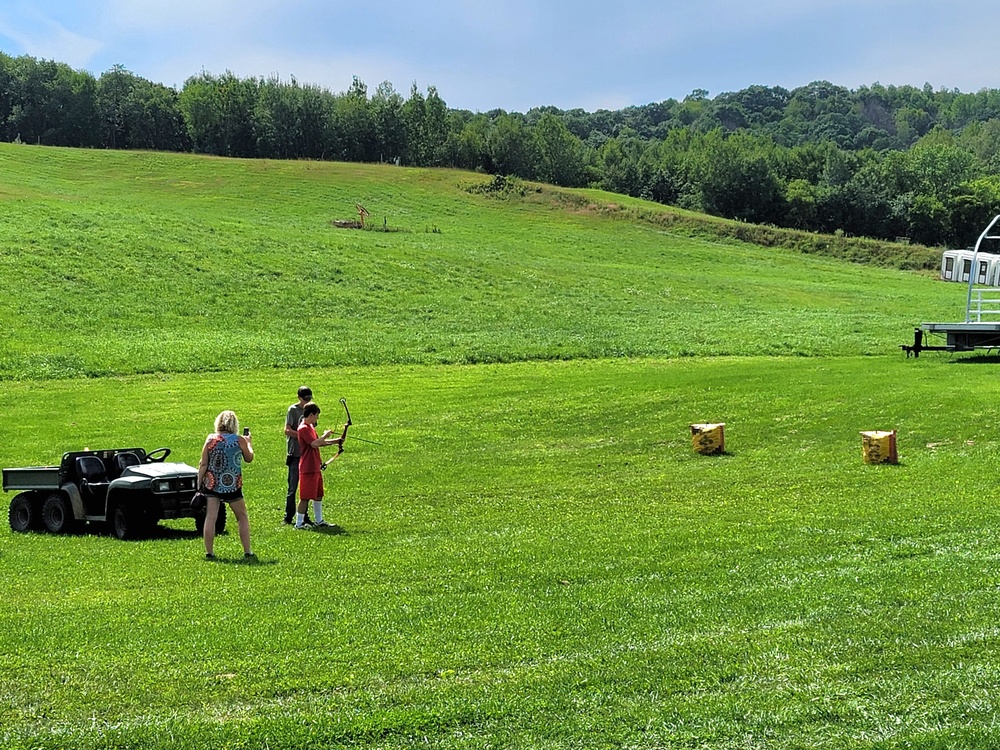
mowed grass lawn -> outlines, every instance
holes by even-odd
[[[216,409],[231,405],[254,430],[259,459],[247,469],[248,501],[259,564],[244,565],[234,532],[219,540],[220,563],[206,563],[190,523],[170,522],[157,538],[131,544],[93,533],[69,537],[6,534],[0,549],[5,591],[0,604],[0,738],[5,747],[549,747],[945,747],[994,745],[1000,572],[994,474],[998,442],[992,418],[1000,389],[993,366],[938,358],[881,358],[636,360],[226,373],[7,384],[0,399],[5,425],[0,464],[19,465],[81,444],[171,444],[177,459],[192,462]],[[383,444],[353,442],[328,472],[327,514],[345,533],[296,532],[280,524],[284,476],[280,424],[289,393],[307,377],[317,392],[326,426],[342,419],[335,397],[348,396],[357,434]],[[899,428],[900,466],[864,466],[858,430]],[[691,449],[689,422],[726,421],[728,456],[700,457]]]
[[[522,198],[499,200],[467,192],[488,180],[484,175],[372,165],[224,160],[185,155],[38,149],[0,144],[0,279],[9,293],[0,296],[0,315],[8,333],[0,342],[0,379],[94,377],[139,373],[353,365],[486,363],[562,359],[663,356],[883,354],[910,340],[913,325],[923,320],[959,320],[965,311],[961,288],[915,274],[667,233],[659,225],[605,216],[594,191],[592,208],[565,203],[562,191],[534,187]],[[371,223],[401,231],[364,232],[333,229],[331,220],[356,218],[355,202],[368,206]],[[604,205],[619,199],[604,193]]]
[[[72,448],[169,446],[175,459],[194,464],[216,413],[231,407],[254,432],[258,458],[246,471],[256,564],[244,564],[234,531],[217,540],[218,563],[206,562],[191,521],[164,523],[155,538],[127,544],[92,530],[74,537],[0,532],[0,746],[14,748],[636,747],[979,747],[1000,745],[995,719],[1000,578],[994,484],[999,380],[991,360],[930,355],[907,361],[897,349],[921,320],[960,320],[965,290],[924,276],[667,233],[656,222],[626,221],[601,206],[619,199],[587,190],[588,204],[536,185],[507,201],[468,192],[484,175],[370,165],[258,162],[140,153],[101,153],[0,145],[0,323],[0,467],[52,464]],[[312,386],[323,409],[321,426],[339,428],[346,396],[359,437],[327,472],[327,516],[343,533],[298,532],[280,524],[284,500],[283,413],[301,383]],[[901,466],[863,465],[859,430],[899,429]],[[728,455],[707,458],[693,453],[688,424],[725,421]],[[353,218],[357,201],[392,233],[334,230],[330,220]]]

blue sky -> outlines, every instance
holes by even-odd
[[[373,91],[385,80],[406,97],[414,82],[422,92],[432,84],[450,107],[481,111],[497,108],[523,112],[535,106],[552,105],[564,109],[613,109],[685,96],[697,88],[712,96],[756,84],[792,88],[820,79],[851,88],[876,82],[973,91],[1000,87],[1000,63],[994,62],[995,34],[1000,25],[1000,3],[977,0],[757,0],[622,0],[600,3],[589,0],[379,0],[372,2],[297,0],[0,0],[0,51],[56,61],[99,75],[117,63],[146,79],[180,89],[187,78],[204,71],[218,75],[228,70],[241,77],[280,77],[344,92],[356,75]]]

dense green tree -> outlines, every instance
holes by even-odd
[[[181,151],[190,149],[190,143],[187,137],[184,119],[179,106],[179,96],[174,89],[140,79],[138,86],[133,91],[137,115],[135,125],[132,130],[129,145],[137,148],[173,151]]]
[[[971,246],[985,227],[989,219],[1000,213],[1000,176],[990,175],[962,183],[955,190],[949,202],[949,232],[945,238],[952,244],[959,247]]]
[[[780,87],[768,87],[755,85],[737,92],[719,94],[713,101],[714,106],[719,107],[736,108],[740,114],[744,124],[739,126],[760,127],[779,122],[782,118],[791,97],[790,92]]]
[[[0,51],[0,139],[7,141],[13,141],[16,135],[10,132],[10,118],[13,105],[14,90],[13,77],[14,59]]]
[[[300,101],[299,120],[300,148],[296,158],[326,159],[332,140],[335,100],[330,92],[317,86],[309,85],[300,88]]]
[[[275,158],[322,158],[326,150],[329,127],[332,116],[332,97],[327,93],[315,87],[299,85],[293,77],[289,83],[284,83],[274,77],[258,82],[255,107],[252,113],[252,127],[256,140],[257,156]]]
[[[414,82],[411,87],[410,95],[401,108],[401,116],[404,128],[406,148],[404,152],[404,160],[407,164],[422,165],[426,164],[428,159],[428,150],[426,100]]]
[[[538,160],[536,146],[523,115],[503,114],[495,120],[487,135],[487,149],[493,173],[516,176],[526,179],[535,179]]]
[[[0,98],[0,111],[6,111],[4,132],[12,139],[20,138],[23,142],[63,146],[98,146],[98,125],[95,101],[95,81],[89,74],[72,70],[68,65],[51,61],[39,61],[27,56],[13,58],[7,57],[3,61],[3,81],[6,90]]]
[[[816,226],[817,220],[817,212],[820,188],[804,179],[794,179],[787,184],[785,192],[785,202],[787,209],[785,224],[793,228],[802,229],[810,229]]]
[[[424,107],[425,147],[425,159],[424,164],[428,166],[442,166],[446,164],[445,157],[445,146],[449,133],[449,121],[447,105],[434,86],[428,86]]]
[[[186,81],[180,95],[179,105],[185,119],[190,140],[195,151],[224,156],[252,157],[257,155],[257,139],[253,129],[252,114],[257,104],[259,82],[251,79],[241,80],[228,71],[220,77],[203,73]]]
[[[695,175],[700,188],[702,209],[718,216],[759,223],[779,223],[785,217],[784,190],[779,177],[777,150],[770,140],[743,133],[737,133],[727,136],[719,129],[706,135],[698,148]]]
[[[9,128],[20,140],[30,143],[41,143],[41,137],[47,128],[45,123],[47,102],[45,94],[45,86],[43,66],[33,58],[23,56],[12,59],[9,80],[11,94],[10,101],[10,112],[8,119]]]
[[[958,147],[970,152],[979,163],[983,165],[985,171],[994,174],[1000,174],[1000,118],[991,118],[985,121],[971,123],[963,129],[955,138],[955,143]]]
[[[598,150],[596,156],[596,165],[601,178],[601,186],[606,190],[639,197],[644,191],[640,162],[646,146],[633,134],[626,131],[618,137],[608,139]]]
[[[288,158],[294,153],[293,149],[299,139],[298,104],[295,100],[295,93],[279,81],[276,76],[272,77],[259,83],[255,105],[250,115],[256,143],[255,148],[257,156],[268,158]]]
[[[116,64],[101,76],[98,82],[97,100],[103,131],[104,144],[114,149],[126,146],[126,126],[131,121],[130,112],[130,101],[135,77],[120,64]]]
[[[545,113],[533,127],[535,144],[538,155],[537,175],[540,180],[553,184],[567,186],[576,186],[581,184],[584,171],[582,144],[554,114]]]
[[[42,142],[52,145],[92,147],[99,144],[99,120],[96,95],[97,83],[89,73],[71,70],[67,65],[57,64],[48,83],[46,95],[48,102],[47,130],[42,136]]]
[[[96,106],[101,129],[102,145],[111,148],[138,148],[156,150],[183,150],[189,147],[183,115],[179,106],[179,97],[174,90],[138,77],[120,65],[115,65],[96,81]]]
[[[346,93],[335,98],[332,116],[332,148],[330,152],[331,158],[347,161],[369,162],[378,160],[379,153],[375,132],[375,124],[371,110],[368,105],[367,88],[361,79],[355,77],[350,88]]]
[[[407,163],[423,166],[439,166],[445,164],[445,146],[449,132],[449,121],[447,107],[434,86],[429,87],[425,97],[413,83],[410,96],[401,107],[401,116],[405,131],[407,148],[405,153]]]
[[[407,148],[407,135],[403,112],[404,101],[401,95],[395,91],[391,83],[385,81],[379,85],[371,99],[370,104],[376,139],[379,146],[379,161],[393,161],[404,158]]]
[[[694,174],[695,161],[694,154],[704,136],[694,134],[689,128],[677,128],[668,132],[663,140],[643,149],[638,159],[638,176],[641,186],[641,195],[652,200],[696,210],[701,210],[701,194],[697,187],[697,178]]]
[[[949,212],[944,202],[932,195],[915,194],[907,212],[908,226],[907,236],[913,241],[923,244],[934,245],[950,233],[949,220]]]
[[[683,125],[689,126],[695,124],[704,114],[710,110],[710,101],[708,97],[708,91],[704,89],[695,89],[687,96],[684,99],[677,109],[676,116]]]
[[[950,134],[943,133],[948,142],[934,142],[934,139],[922,141],[906,152],[893,152],[904,154],[908,183],[914,192],[932,196],[941,201],[947,200],[957,186],[980,175],[982,171],[973,154],[953,144]]]
[[[491,172],[496,172],[489,153],[489,134],[492,126],[488,117],[483,114],[477,114],[465,121],[461,118],[456,118],[453,112],[453,122],[446,145],[448,163],[458,168]]]

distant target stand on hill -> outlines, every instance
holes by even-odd
[[[356,202],[355,206],[357,210],[359,218],[359,221],[349,220],[334,220],[332,223],[335,227],[343,229],[365,229],[365,219],[369,217],[369,211],[362,205]]]

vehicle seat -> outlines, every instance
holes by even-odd
[[[76,460],[76,467],[80,482],[81,491],[95,497],[102,497],[106,491],[109,483],[103,461],[96,456],[79,456]]]
[[[138,456],[132,452],[123,452],[115,455],[114,459],[115,467],[118,476],[121,476],[128,467],[139,465],[141,462]]]

